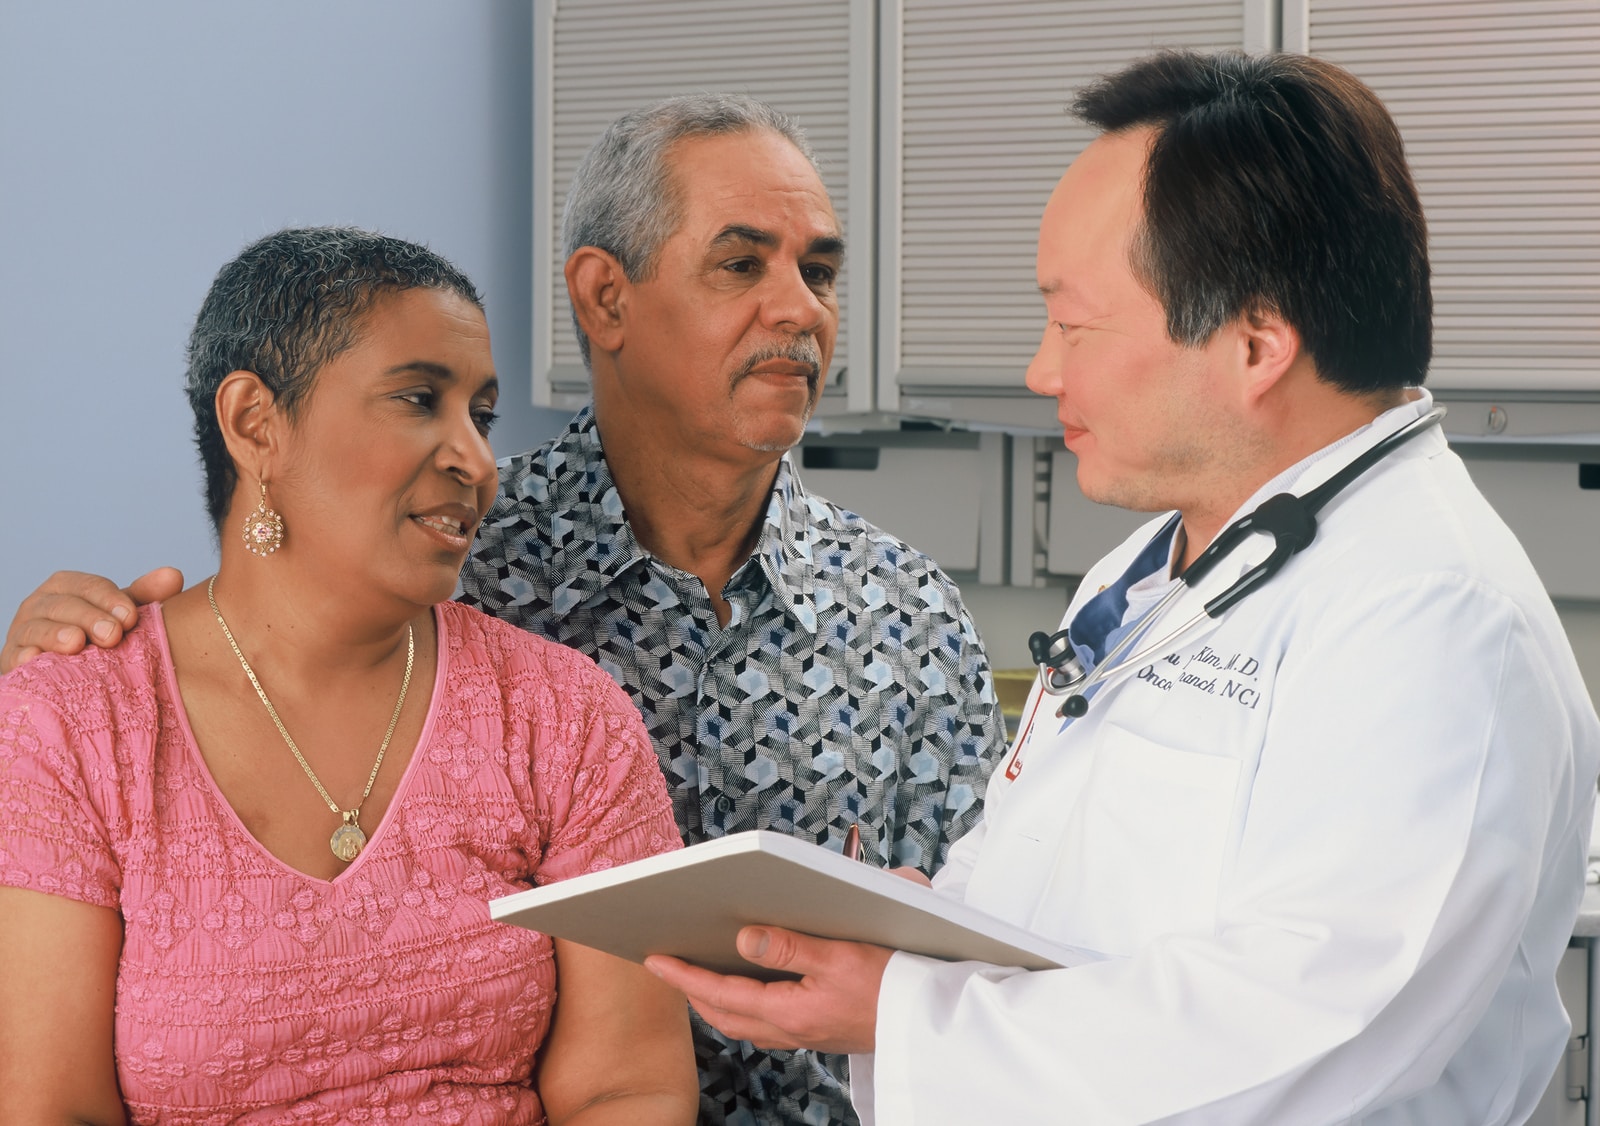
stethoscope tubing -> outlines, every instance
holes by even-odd
[[[1204,611],[1169,634],[1124,660],[1123,655],[1148,633],[1149,629],[1171,604],[1189,588],[1179,580],[1145,615],[1145,625],[1130,630],[1092,670],[1067,679],[1066,683],[1058,683],[1054,678],[1066,670],[1041,664],[1040,669],[1045,692],[1056,697],[1082,695],[1155,652],[1168,646],[1181,634],[1185,634],[1207,616]]]
[[[1081,678],[1078,686],[1051,693],[1069,699],[1086,696],[1089,691],[1150,662],[1203,624],[1214,619],[1203,609],[1201,611],[1156,641],[1114,664],[1112,654]],[[1164,607],[1166,603],[1187,589],[1180,584],[1149,612],[1154,618]],[[1058,717],[1068,713],[1064,702],[1057,712]],[[1136,630],[1129,639],[1142,636],[1142,632]]]
[[[1323,483],[1300,498],[1288,493],[1275,496],[1227,528],[1173,586],[1093,669],[1056,683],[1055,677],[1064,673],[1067,659],[1081,666],[1074,654],[1055,667],[1043,660],[1038,661],[1043,693],[1066,699],[1055,714],[1077,718],[1087,711],[1087,692],[1133,669],[1145,665],[1208,620],[1217,620],[1223,612],[1275,574],[1289,558],[1309,544],[1316,534],[1315,516],[1328,501],[1397,447],[1443,420],[1445,409],[1437,406],[1375,443]],[[1217,561],[1255,531],[1273,533],[1275,548],[1268,558],[1257,564],[1222,594],[1206,603],[1199,613],[1159,639],[1123,659],[1123,654],[1149,633],[1169,605],[1212,569]]]

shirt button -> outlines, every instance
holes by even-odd
[[[718,795],[715,799],[713,804],[717,812],[724,814],[732,812],[734,805],[732,799],[725,795]]]

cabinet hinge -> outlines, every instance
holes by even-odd
[[[1565,1061],[1566,1093],[1569,1101],[1582,1101],[1587,1098],[1589,1037],[1585,1035],[1570,1039]]]

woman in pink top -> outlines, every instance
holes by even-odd
[[[489,921],[485,902],[496,896],[679,846],[664,784],[636,708],[590,660],[446,600],[497,482],[487,439],[497,391],[481,300],[467,278],[423,248],[359,230],[282,231],[247,248],[214,282],[190,339],[189,390],[222,559],[216,576],[147,611],[122,647],[38,659],[0,681],[0,1123],[322,1124],[369,1122],[492,1124],[693,1122],[697,1091],[684,999],[638,967],[595,951]]]

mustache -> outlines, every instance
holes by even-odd
[[[817,383],[820,372],[821,359],[820,348],[812,336],[798,336],[761,347],[746,358],[735,373],[733,383],[751,374],[757,366],[772,360],[782,360],[807,366],[807,379],[813,386]]]

